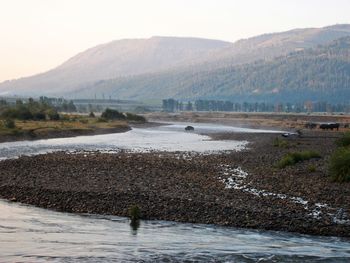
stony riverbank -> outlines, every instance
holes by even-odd
[[[336,132],[306,132],[302,138],[288,138],[288,147],[273,147],[273,141],[281,135],[271,134],[242,134],[226,133],[211,135],[216,139],[243,139],[251,142],[245,151],[206,155],[191,153],[131,153],[121,152],[116,154],[86,153],[75,154],[57,153],[0,161],[0,197],[12,200],[66,212],[109,214],[127,216],[129,206],[136,204],[141,208],[142,218],[225,225],[232,226],[297,232],[320,235],[350,236],[350,222],[347,216],[350,212],[350,184],[340,184],[331,182],[327,176],[326,165],[330,153],[334,147],[334,138],[338,136]],[[320,152],[322,158],[311,160],[283,169],[274,168],[274,165],[286,152],[312,149]],[[308,167],[312,164],[317,169],[311,172]]]

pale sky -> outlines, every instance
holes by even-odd
[[[217,39],[232,41],[265,33],[283,31],[295,28],[318,27],[340,23],[350,23],[350,0],[0,0],[0,81],[27,76],[46,71],[55,67],[79,52],[96,45],[118,39],[129,38],[147,38],[155,35],[160,36],[187,36]]]

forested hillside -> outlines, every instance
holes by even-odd
[[[149,74],[132,77],[101,81],[78,91],[72,96],[87,96],[94,90],[117,97],[137,99],[156,98],[198,99],[199,98],[240,100],[253,101],[286,101],[291,102],[307,100],[325,100],[331,102],[348,102],[350,98],[350,36],[335,41],[328,45],[297,52],[268,61],[259,61],[245,65],[225,67],[219,69],[199,71],[186,69],[157,74]]]
[[[346,61],[339,59],[340,54],[335,58],[322,53],[317,49],[318,45],[328,45],[333,41],[350,35],[350,25],[344,24],[318,28],[296,29],[284,32],[266,34],[237,41],[233,43],[217,40],[177,37],[153,37],[146,39],[127,39],[114,41],[94,47],[78,54],[56,68],[38,75],[0,83],[0,96],[50,96],[70,98],[92,98],[133,99],[161,99],[169,97],[184,98],[224,98],[237,99],[244,97],[253,100],[257,99],[261,100],[274,98],[278,99],[286,96],[297,99],[294,90],[303,89],[303,93],[299,95],[317,99],[329,96],[329,91],[337,89],[342,99],[343,89],[348,85],[346,81]],[[306,51],[301,58],[299,53],[285,58],[290,52]],[[316,48],[316,55],[309,52],[309,48]]]

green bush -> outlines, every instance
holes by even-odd
[[[90,118],[95,118],[95,116],[94,112],[91,111],[89,115]]]
[[[45,120],[46,118],[46,114],[43,112],[37,112],[33,114],[34,121],[35,120]]]
[[[8,108],[3,111],[2,116],[3,118],[10,119],[30,120],[33,119],[33,115],[28,108],[22,105],[21,105],[14,108]]]
[[[106,119],[109,120],[125,120],[125,118],[126,118],[124,114],[116,110],[110,109],[108,108],[102,113],[101,117]]]
[[[350,145],[350,132],[347,132],[343,134],[343,136],[336,141],[336,145],[339,147],[346,147]]]
[[[17,127],[16,126],[15,123],[13,119],[6,119],[2,122],[4,123],[4,127],[9,129],[13,129]]]
[[[312,173],[316,171],[316,166],[314,165],[309,165],[308,168],[307,168],[310,173]]]
[[[129,207],[129,216],[132,221],[136,221],[140,219],[141,217],[141,212],[140,208],[136,205],[131,205],[133,206]]]
[[[285,140],[283,140],[279,138],[275,138],[273,142],[273,146],[275,147],[288,148],[289,146],[289,142],[288,142]]]
[[[350,148],[347,148],[344,147],[337,149],[333,154],[330,159],[329,168],[329,172],[331,177],[333,181],[340,182],[350,182]]]
[[[295,152],[289,153],[282,158],[276,165],[279,168],[284,168],[287,166],[293,165],[299,162],[300,162],[314,158],[320,158],[320,154],[318,152],[312,151],[304,151],[300,152]]]
[[[56,110],[51,109],[51,111],[50,109],[47,113],[49,119],[52,120],[60,120],[60,116]]]
[[[126,113],[126,119],[131,121],[144,122],[146,121],[145,117],[138,115],[130,113]]]

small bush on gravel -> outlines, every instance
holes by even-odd
[[[350,146],[350,132],[345,132],[347,133],[344,133],[342,137],[337,140],[336,143],[338,147],[345,147]]]
[[[343,147],[336,150],[331,157],[329,165],[329,169],[330,175],[333,181],[338,182],[350,182],[350,148],[347,148]]]
[[[273,146],[276,147],[288,148],[289,146],[289,142],[286,141],[279,138],[275,138],[273,142]]]
[[[279,168],[284,168],[287,166],[293,165],[299,162],[300,162],[314,158],[319,158],[321,157],[319,153],[314,151],[303,151],[301,152],[295,152],[289,153],[282,158],[277,164],[276,166]]]
[[[312,173],[316,171],[316,166],[314,165],[309,165],[308,168],[307,168],[310,173]]]

